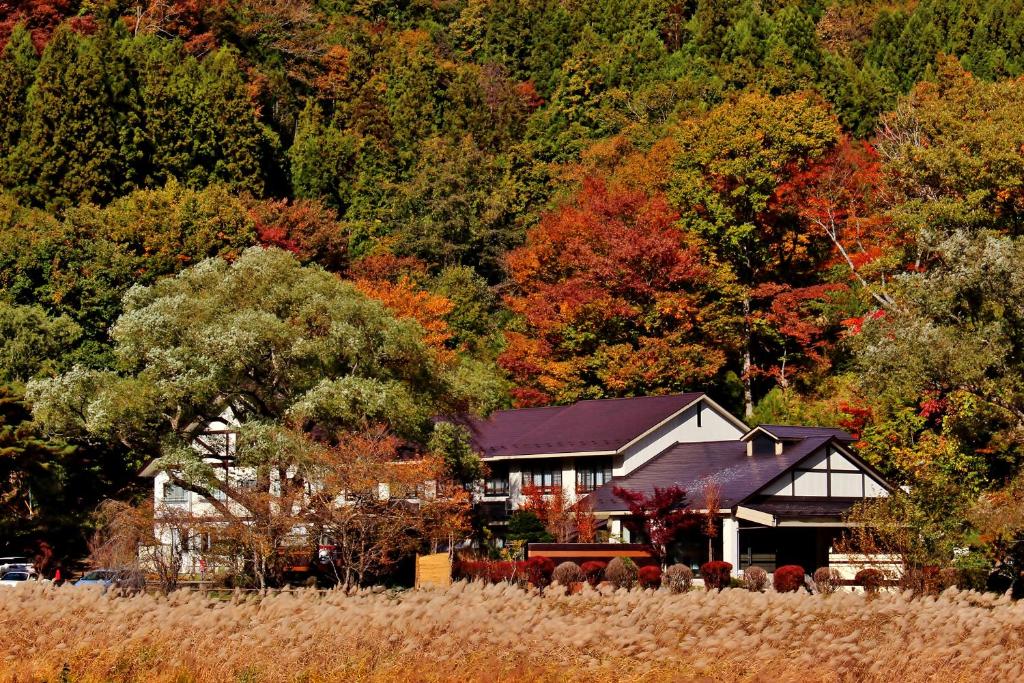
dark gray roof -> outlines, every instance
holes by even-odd
[[[802,500],[797,498],[786,500],[776,499],[744,503],[744,507],[773,515],[777,518],[840,517],[847,512],[860,499],[806,499]]]
[[[666,488],[674,485],[686,490],[690,506],[697,508],[701,507],[699,497],[704,487],[710,483],[718,484],[721,497],[720,507],[731,508],[753,495],[781,474],[835,438],[821,435],[786,444],[781,455],[747,456],[747,442],[733,441],[682,443],[670,447],[628,475],[614,478],[591,495],[595,511],[620,511],[626,509],[625,504],[613,494],[613,488],[617,486],[650,494],[655,487]]]
[[[474,445],[484,458],[506,455],[524,455],[615,451],[662,422],[703,396],[700,392],[659,396],[581,401],[572,405],[497,411],[485,419],[463,418],[458,421],[469,429]]]
[[[845,442],[852,442],[854,439],[849,433],[843,430],[834,428],[806,426],[776,425],[769,425],[763,424],[757,426],[782,440],[797,440],[801,439],[825,436],[830,436]]]

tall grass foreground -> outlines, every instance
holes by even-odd
[[[14,681],[303,681],[354,680],[380,681],[613,680],[677,681],[681,680],[916,681],[1016,681],[1024,670],[1024,605],[1004,597],[951,590],[937,597],[913,598],[908,594],[885,594],[872,598],[846,592],[829,595],[754,593],[743,590],[673,595],[663,591],[599,592],[588,589],[571,597],[551,588],[541,597],[508,585],[457,584],[450,589],[386,593],[300,592],[242,595],[217,600],[184,590],[165,596],[117,597],[86,588],[31,586],[0,590],[0,615],[4,636],[1,678]]]

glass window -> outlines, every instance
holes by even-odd
[[[168,503],[183,503],[187,502],[188,492],[183,488],[169,482],[164,484],[163,489],[163,502]]]
[[[532,487],[544,494],[549,494],[553,493],[562,486],[561,477],[561,467],[559,462],[549,464],[535,464],[524,469],[523,474],[523,483],[524,487]]]
[[[612,463],[610,458],[593,458],[591,459],[580,459],[575,461],[576,471],[576,493],[585,493],[592,492],[612,479]]]
[[[488,465],[490,472],[484,483],[484,494],[487,496],[507,496],[509,493],[509,475],[507,465],[501,465],[496,463]]]

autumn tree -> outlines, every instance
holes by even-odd
[[[905,253],[904,239],[887,214],[887,205],[890,199],[882,162],[877,150],[869,144],[844,138],[836,147],[821,158],[794,172],[776,192],[773,203],[779,209],[795,213],[812,232],[828,238],[833,250],[831,265],[840,268],[841,280],[849,282],[871,299],[871,305],[883,307],[891,305],[891,298],[886,291],[886,280],[903,270]]]
[[[701,504],[703,508],[700,524],[701,531],[708,541],[708,562],[714,561],[713,539],[718,536],[719,509],[721,505],[721,487],[713,481],[705,484],[701,492]]]
[[[703,261],[701,240],[674,227],[677,216],[662,198],[633,191],[611,189],[592,179],[572,201],[547,214],[527,235],[527,245],[508,254],[508,268],[515,288],[506,303],[521,319],[521,327],[507,333],[508,348],[499,361],[516,381],[515,398],[519,405],[572,401],[587,398],[640,395],[701,388],[714,379],[725,363],[731,338],[729,320],[719,315],[722,300],[728,298],[731,284],[714,264]]]
[[[334,558],[342,585],[347,588],[386,573],[396,562],[425,545],[431,548],[449,547],[468,530],[469,495],[461,486],[453,483],[442,453],[426,453],[415,459],[399,459],[400,441],[380,428],[347,437],[325,452],[310,505],[316,526],[334,548]]]
[[[684,532],[697,526],[700,522],[699,516],[692,512],[689,508],[685,491],[676,486],[661,488],[656,486],[650,494],[615,486],[612,493],[625,504],[630,513],[624,522],[631,533],[650,544],[663,564],[667,561],[670,544]]]
[[[742,95],[704,115],[685,121],[677,131],[678,152],[669,195],[680,213],[682,225],[702,237],[717,259],[732,270],[740,287],[739,300],[743,321],[740,348],[745,413],[750,414],[754,404],[754,379],[765,363],[777,363],[779,349],[759,334],[758,325],[767,322],[769,331],[786,336],[786,330],[760,315],[758,310],[774,300],[775,294],[808,284],[808,279],[828,253],[825,241],[814,238],[792,214],[773,211],[773,200],[788,176],[825,154],[838,140],[838,125],[818,99],[802,93],[775,98],[753,93]]]
[[[1019,236],[1024,228],[1024,195],[1014,179],[1021,173],[1024,162],[1024,127],[1020,119],[1020,106],[1024,96],[1024,85],[1017,81],[985,83],[965,71],[953,60],[942,61],[935,81],[920,84],[881,120],[878,149],[893,194],[888,211],[897,228],[909,236],[904,262],[927,267],[931,249],[947,235],[959,231],[975,233],[988,229]]]
[[[332,272],[344,273],[348,265],[348,236],[335,211],[314,200],[299,199],[294,201],[282,200],[250,201],[248,209],[260,243],[267,246],[280,248],[292,252],[302,263],[315,263]]]

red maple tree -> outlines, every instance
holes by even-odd
[[[700,515],[690,510],[687,502],[686,491],[674,485],[666,488],[655,487],[651,494],[631,490],[616,486],[613,490],[613,494],[625,503],[630,514],[625,523],[630,532],[639,535],[648,541],[662,562],[667,558],[668,546],[684,532],[700,525],[701,521]]]

